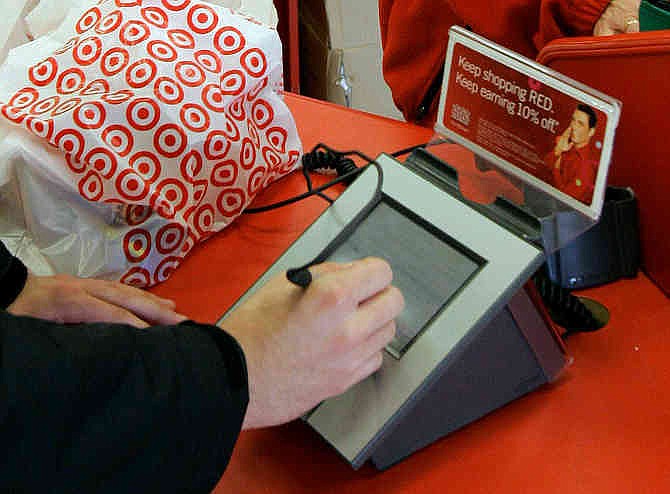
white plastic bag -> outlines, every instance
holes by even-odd
[[[281,44],[276,31],[253,18],[208,3],[186,0],[106,0],[77,14],[69,13],[57,31],[12,51],[0,71],[0,113],[14,128],[1,144],[0,197],[5,212],[0,222],[25,233],[22,241],[34,242],[56,272],[119,280],[142,287],[164,281],[198,241],[202,241],[234,220],[262,188],[297,167],[302,150],[294,121],[281,96],[282,86]]]

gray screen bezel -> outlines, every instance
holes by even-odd
[[[376,160],[382,167],[384,174],[383,192],[446,235],[455,239],[466,248],[487,261],[478,272],[432,320],[400,360],[385,354],[382,367],[378,372],[341,395],[327,400],[306,417],[307,422],[323,436],[354,467],[360,466],[371,454],[375,445],[407,406],[419,396],[426,383],[448,358],[455,358],[452,352],[467,335],[488,323],[539,266],[544,257],[540,249],[514,235],[496,223],[401,165],[390,156],[380,155]],[[373,197],[377,183],[377,171],[371,167],[358,178],[291,246],[231,308],[229,312],[275,275],[304,264],[318,255],[355,217]],[[224,325],[225,314],[218,323]]]

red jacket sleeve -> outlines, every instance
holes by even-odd
[[[383,71],[384,77],[391,90],[395,103],[407,120],[429,125],[434,122],[441,81],[437,81],[437,91],[431,91],[443,68],[449,29],[452,25],[471,26],[474,31],[497,43],[530,57],[536,56],[538,50],[551,40],[566,36],[591,35],[595,24],[611,0],[504,0],[495,4],[495,12],[484,0],[378,0],[383,54]],[[418,110],[421,106],[427,106],[424,119]]]
[[[417,121],[417,111],[434,81],[442,71],[448,38],[448,29],[454,24],[464,24],[454,12],[447,1],[405,0],[401,1],[379,0],[380,27],[383,52],[383,71],[384,77],[391,90],[395,104],[409,121]],[[439,90],[437,96],[429,102],[435,106],[435,100],[439,99]]]
[[[538,50],[551,41],[557,38],[575,36],[588,36],[592,35],[595,24],[612,0],[543,0],[541,4],[538,31],[533,39]]]

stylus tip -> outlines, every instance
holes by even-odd
[[[287,270],[286,275],[288,280],[294,284],[303,288],[306,288],[310,284],[312,280],[312,276],[308,268],[295,268]]]

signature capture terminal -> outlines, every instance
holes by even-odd
[[[397,320],[396,337],[386,349],[381,370],[339,396],[325,401],[303,417],[355,469],[369,460],[379,469],[387,468],[418,449],[558,377],[571,360],[560,340],[535,302],[533,290],[524,285],[552,251],[572,239],[595,222],[602,201],[600,181],[589,203],[579,202],[539,180],[540,174],[519,168],[512,159],[497,159],[493,152],[469,137],[466,131],[454,136],[445,119],[437,132],[457,143],[445,144],[466,151],[522,192],[519,204],[501,197],[483,205],[467,198],[461,189],[464,171],[439,155],[424,150],[413,153],[403,164],[384,153],[376,158],[377,167],[368,167],[235,304],[231,310],[272,277],[315,259],[345,261],[368,256],[382,257],[392,265],[395,285],[402,290],[407,305]],[[619,110],[615,101],[568,80],[464,30],[452,29],[446,66],[456,67],[449,55],[459,43],[501,64],[507,59],[524,80],[539,80],[548,86],[556,79],[564,93],[568,86],[570,98],[596,100],[601,108]],[[445,104],[447,91],[455,84],[455,73],[446,69],[442,100],[445,115],[451,111]],[[600,163],[598,180],[603,181],[608,167]],[[619,113],[608,114],[608,125],[615,125]],[[541,215],[532,205],[541,204]]]

